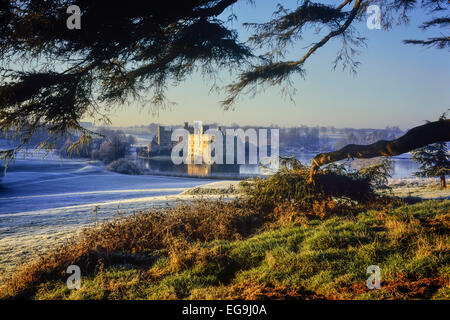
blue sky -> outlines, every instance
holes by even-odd
[[[117,109],[110,115],[114,126],[144,125],[153,122],[169,124],[180,124],[186,121],[192,122],[196,120],[226,124],[237,123],[244,125],[267,125],[274,124],[282,126],[307,125],[366,128],[383,128],[387,126],[399,125],[403,130],[421,124],[426,120],[433,120],[450,107],[450,65],[449,52],[445,50],[427,49],[418,46],[404,45],[401,40],[423,38],[429,35],[436,35],[439,31],[424,32],[417,28],[427,17],[423,11],[415,11],[409,25],[396,27],[391,31],[369,30],[366,26],[365,21],[357,25],[360,34],[367,38],[367,48],[362,48],[357,60],[361,62],[356,77],[342,70],[331,71],[331,67],[337,50],[340,46],[340,41],[334,39],[310,57],[305,66],[307,73],[305,80],[298,76],[293,78],[294,87],[298,90],[294,97],[294,102],[281,96],[279,87],[271,88],[253,98],[245,97],[239,100],[234,111],[223,111],[219,103],[226,94],[209,93],[210,83],[196,74],[189,78],[179,86],[168,90],[167,97],[178,104],[167,110],[161,110],[157,116],[151,115],[149,106],[142,108],[135,104]],[[232,8],[239,19],[232,24],[242,35],[242,41],[249,34],[241,26],[243,22],[262,22],[269,19],[278,2],[287,7],[295,7],[296,1],[279,1],[259,0],[254,7],[243,1]],[[305,53],[305,48],[313,40],[310,33],[291,49],[287,59],[297,59]],[[227,73],[223,73],[224,86],[231,80]]]

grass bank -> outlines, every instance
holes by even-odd
[[[408,204],[398,199],[376,196],[362,179],[325,175],[320,178],[328,182],[311,187],[304,184],[307,173],[300,170],[253,183],[243,187],[246,197],[230,200],[199,200],[168,208],[144,212],[92,228],[58,248],[42,256],[38,262],[25,265],[0,288],[0,297],[11,299],[450,299],[450,200],[434,200]],[[381,290],[369,290],[366,285],[367,266],[378,265],[381,271]],[[66,268],[71,265],[78,265],[81,270],[81,289],[68,290]],[[339,189],[332,182],[334,178],[340,180]]]
[[[217,225],[217,220],[201,224],[205,229],[179,230],[178,238],[167,230],[161,230],[160,237],[148,230],[149,237],[143,236],[143,230],[157,223],[155,213],[145,213],[119,221],[108,223],[95,230],[87,231],[81,240],[71,243],[43,259],[40,264],[25,266],[0,292],[2,298],[61,299],[333,299],[450,299],[450,242],[449,238],[450,216],[450,200],[443,200],[369,210],[346,216],[331,216],[325,219],[298,219],[292,222],[284,216],[265,225],[260,221],[261,229],[245,237],[245,231],[237,229],[257,218],[246,214],[239,215],[240,219],[223,221]],[[67,290],[65,268],[72,264],[80,265],[82,272],[82,287],[78,290]],[[382,275],[381,290],[368,290],[366,286],[366,268],[370,265],[379,265]],[[180,222],[171,221],[173,229],[195,225],[194,221],[188,222],[180,218]],[[207,211],[210,204],[199,204],[195,210],[199,211],[201,205]]]

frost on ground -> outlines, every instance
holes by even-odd
[[[122,175],[106,171],[99,163],[79,160],[45,159],[37,156],[32,159],[18,160],[10,167],[0,186],[0,281],[16,270],[19,265],[34,259],[47,250],[59,245],[69,238],[73,237],[84,228],[99,223],[153,207],[171,205],[179,201],[191,200],[195,197],[216,198],[231,194],[235,195],[239,193],[238,181],[217,181],[202,179],[156,176],[138,176]],[[393,195],[419,197],[426,199],[450,197],[450,189],[442,191],[433,186],[439,183],[434,179],[415,179],[390,179]]]
[[[0,281],[15,271],[20,264],[36,258],[42,253],[61,244],[66,240],[78,234],[83,228],[95,225],[110,220],[120,218],[126,215],[134,214],[142,210],[170,205],[176,205],[177,202],[195,199],[194,195],[180,195],[157,196],[145,198],[140,198],[76,206],[22,213],[0,215]],[[213,195],[203,195],[201,197],[214,199],[218,197]]]
[[[16,270],[19,265],[36,258],[42,253],[61,244],[66,240],[78,234],[84,228],[139,212],[146,209],[175,205],[181,201],[188,201],[198,197],[194,195],[178,194],[176,195],[158,196],[143,198],[139,198],[76,206],[22,213],[0,215],[0,281]],[[202,198],[217,199],[218,195],[201,195]]]
[[[227,181],[220,181],[207,184],[197,187],[191,188],[187,190],[182,193],[184,195],[236,195],[240,193],[239,184],[242,181],[230,180],[231,181],[225,180]]]
[[[36,157],[32,159],[18,159],[10,167],[0,186],[0,278],[16,270],[17,266],[36,257],[42,252],[62,243],[66,239],[73,236],[83,228],[104,221],[113,219],[125,214],[132,214],[156,206],[163,206],[192,198],[192,196],[179,194],[187,189],[211,182],[213,180],[156,176],[136,176],[122,175],[106,171],[103,167],[93,162],[60,159],[56,158],[46,159]]]
[[[385,190],[381,191],[381,193],[395,196],[405,198],[415,198],[420,200],[443,199],[450,199],[450,188],[440,189],[439,183],[439,179],[431,178],[407,178],[405,179],[389,179],[388,186],[391,187],[391,190]]]

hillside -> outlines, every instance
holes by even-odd
[[[334,199],[323,196],[330,191],[291,193],[289,202],[277,202],[269,196],[289,195],[291,191],[305,187],[300,172],[277,176],[268,180],[255,182],[250,188],[258,191],[256,197],[245,187],[246,197],[237,199],[197,200],[162,209],[146,211],[88,229],[65,244],[42,256],[39,261],[23,266],[0,290],[1,298],[52,299],[450,299],[450,249],[450,200],[431,200],[409,204],[401,199],[372,196],[366,199],[348,200],[342,195]],[[70,291],[66,284],[68,265],[81,266],[81,289]],[[377,265],[381,271],[381,290],[367,289],[367,266]],[[275,185],[279,193],[270,193]]]

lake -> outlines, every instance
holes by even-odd
[[[191,176],[212,177],[223,178],[223,179],[239,177],[243,178],[258,175],[259,173],[259,165],[214,165],[210,166],[206,165],[175,165],[168,159],[140,159],[139,161],[143,167],[153,172],[161,174],[177,174],[181,176]],[[410,178],[414,172],[418,170],[419,165],[410,159],[410,155],[406,154],[401,156],[392,157],[393,163],[393,173],[392,178]],[[310,152],[300,152],[293,155],[303,164],[309,165],[316,153]]]

